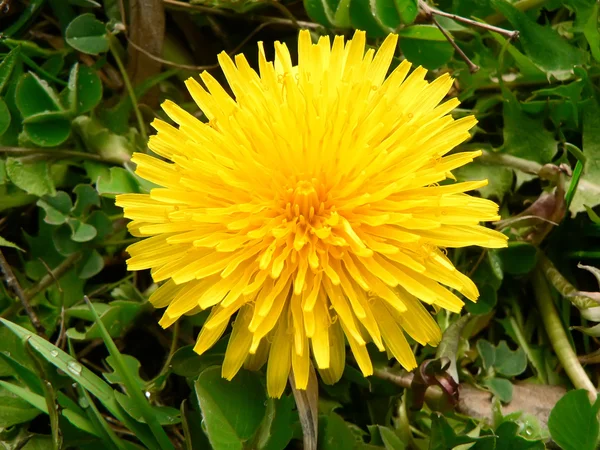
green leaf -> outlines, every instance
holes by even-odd
[[[19,386],[4,381],[0,381],[0,386],[21,398],[26,404],[34,406],[35,416],[39,415],[40,411],[48,414],[48,408],[45,398],[41,395],[32,392]],[[92,424],[83,416],[79,412],[68,409],[62,409],[62,415],[76,427],[93,435],[98,436],[98,432]],[[1,416],[4,411],[5,402],[2,399],[2,408],[0,408],[0,427],[2,427]]]
[[[404,450],[407,448],[405,443],[401,441],[397,434],[388,427],[378,426],[378,429],[380,433],[381,438],[386,449],[387,450]]]
[[[22,163],[19,159],[13,158],[6,158],[6,173],[11,182],[21,189],[30,194],[40,197],[47,195],[55,195],[56,193],[54,185],[50,175],[48,164],[44,161],[40,161],[28,164]]]
[[[96,206],[100,206],[100,199],[98,193],[91,185],[87,184],[78,184],[73,190],[76,196],[75,204],[71,212],[73,216],[78,217],[85,215],[91,207]]]
[[[157,420],[160,425],[173,425],[181,422],[179,409],[177,409],[165,406],[152,406],[152,411],[153,417]],[[117,400],[121,406],[132,418],[141,423],[145,423],[143,412],[140,409],[138,404],[131,398],[117,391],[115,393]]]
[[[498,373],[508,377],[513,377],[519,375],[525,371],[527,367],[527,357],[524,350],[520,347],[515,351],[511,351],[506,342],[507,341],[501,341],[495,351],[495,360],[494,367]]]
[[[196,377],[208,367],[222,363],[226,348],[226,341],[222,339],[213,346],[205,354],[199,355],[193,351],[193,345],[185,346],[178,349],[173,356],[171,363],[173,373],[186,377]]]
[[[562,397],[551,411],[548,422],[548,427],[553,440],[565,450],[591,450],[595,449],[599,434],[599,424],[596,416],[600,403],[597,399],[595,406],[591,405],[586,391],[582,389],[569,392]]]
[[[366,31],[369,36],[374,38],[381,37],[385,37],[392,30],[386,26],[377,14],[383,10],[393,14],[393,10],[389,6],[394,4],[389,0],[383,0],[379,2],[376,0],[372,1],[358,0],[350,0],[349,11],[351,24],[353,28]]]
[[[576,14],[573,31],[583,33],[589,45],[591,54],[596,61],[600,63],[600,32],[598,29],[598,12],[599,6],[597,2],[585,0],[566,0],[564,3],[569,7],[574,10]]]
[[[255,442],[258,450],[285,450],[293,435],[292,422],[293,417],[292,412],[295,406],[294,398],[291,396],[282,396],[280,399],[268,398],[266,404],[266,412],[263,420],[256,434]]]
[[[123,354],[121,356],[129,374],[130,374],[132,379],[139,389],[144,389],[147,383],[141,378],[139,374],[141,368],[141,364],[134,356]],[[113,372],[103,374],[105,379],[112,384],[120,384],[126,386],[125,380],[121,376],[121,375],[117,367],[118,365],[113,357],[109,355],[106,360],[113,370]],[[105,313],[101,315],[101,320],[108,321]],[[107,311],[115,310],[110,304],[106,310]],[[96,303],[96,307],[102,305]]]
[[[52,240],[56,249],[58,253],[64,256],[68,256],[80,250],[81,248],[81,243],[77,242],[72,239],[73,231],[69,225],[65,223],[57,228],[56,227],[52,233]]]
[[[484,369],[489,370],[494,366],[495,362],[495,347],[488,341],[484,339],[478,339],[476,346],[479,354],[482,359]]]
[[[8,129],[10,125],[11,121],[11,114],[9,109],[4,99],[0,98],[0,136],[4,134]]]
[[[544,164],[550,162],[554,156],[557,150],[557,144],[553,134],[544,128],[543,119],[534,118],[523,112],[518,101],[512,92],[504,89],[503,93],[505,100],[503,112],[504,124],[503,132],[504,142],[501,150],[512,155]]]
[[[49,114],[41,114],[38,116],[41,120],[34,123],[24,123],[24,134],[31,142],[42,147],[55,147],[65,142],[69,137],[71,133],[71,125],[68,119],[62,117],[62,113],[55,115],[51,113]]]
[[[0,64],[0,95],[8,82],[15,66],[19,58],[21,49],[20,47],[15,47],[3,58]]]
[[[109,43],[105,25],[96,19],[94,14],[88,13],[76,17],[68,26],[65,32],[65,40],[70,46],[83,53],[95,55],[108,51],[109,47]]]
[[[466,302],[466,308],[469,313],[477,315],[484,315],[490,313],[496,307],[497,301],[497,289],[489,283],[479,286],[479,291],[480,295],[476,303],[470,302]]]
[[[416,39],[430,41],[434,41],[445,42],[447,41],[445,37],[441,31],[434,25],[411,25],[413,26],[405,27],[398,31],[399,39]]]
[[[511,421],[505,421],[496,428],[495,433],[497,437],[496,448],[495,450],[543,450],[546,448],[542,440],[529,440],[523,437],[518,434],[520,428],[519,424]]]
[[[123,193],[136,193],[140,192],[138,183],[133,176],[126,170],[119,167],[111,167],[109,173],[109,177],[101,176],[97,179],[96,186],[98,193],[103,196],[110,196]]]
[[[69,196],[66,192],[60,191],[54,196],[45,196],[37,201],[36,205],[44,209],[45,214],[44,221],[49,224],[54,225],[59,225],[66,222],[72,206],[71,200]]]
[[[72,231],[71,239],[76,242],[87,242],[95,238],[97,234],[96,229],[92,226],[88,224],[81,222],[80,220],[72,218],[68,220],[68,224]]]
[[[196,394],[202,414],[206,433],[212,446],[216,450],[228,450],[243,449],[246,442],[253,437],[265,415],[265,390],[256,374],[242,370],[229,382],[221,377],[221,367],[211,367],[202,372],[194,384]]]
[[[572,46],[555,31],[552,27],[539,25],[522,12],[504,0],[491,0],[494,6],[520,33],[519,40],[525,52],[534,63],[548,74],[553,76],[559,80],[563,80],[570,77],[575,66],[581,65],[585,62],[584,53],[578,48]]]
[[[350,428],[348,423],[344,421],[342,417],[334,412],[330,412],[327,416],[319,416],[319,431],[318,435],[319,443],[317,448],[320,450],[329,450],[354,449],[358,441]]]
[[[6,389],[5,382],[0,381],[0,409],[0,428],[7,428],[21,423],[28,422],[40,414],[39,410],[33,407],[27,402]]]
[[[119,375],[123,381],[128,395],[132,400],[139,411],[145,422],[149,427],[154,437],[162,450],[173,450],[174,448],[165,431],[160,424],[155,416],[153,411],[129,370],[123,358],[99,316],[92,303],[85,297],[88,306],[94,317],[95,322],[98,326],[101,336],[114,363],[113,368]]]
[[[402,23],[407,25],[413,23],[417,16],[419,11],[418,6],[418,0],[395,0],[396,7],[400,18]]]
[[[401,38],[399,44],[404,56],[415,66],[421,65],[429,70],[434,70],[439,68],[450,61],[454,53],[454,49],[450,43],[446,41],[441,41],[429,39]],[[434,32],[429,32],[426,37],[431,37]]]
[[[12,242],[11,242],[0,236],[0,247],[8,247],[16,249],[21,251],[24,252],[24,250]]]
[[[67,90],[68,94],[66,97],[68,106],[74,115],[79,115],[89,111],[98,105],[102,98],[103,92],[103,88],[102,83],[95,70],[86,66],[81,66],[76,63],[73,67],[70,74]]]
[[[452,171],[458,181],[474,181],[488,179],[487,185],[477,190],[484,198],[496,198],[501,202],[506,194],[510,192],[514,177],[512,169],[504,167],[484,164],[476,161]]]
[[[20,79],[16,89],[15,96],[16,104],[24,119],[31,116],[53,112],[62,111],[63,109],[58,96],[54,90],[49,86],[47,82],[41,79],[33,73],[26,73]]]
[[[80,116],[74,119],[73,124],[85,143],[86,147],[92,152],[96,153],[103,157],[107,162],[113,162],[120,165],[129,160],[133,150],[133,146],[131,140],[123,136],[112,133],[100,123],[97,119],[85,116]],[[84,164],[86,168],[93,165],[107,167],[97,163],[92,163],[88,161]],[[91,176],[92,180],[96,182],[98,176]]]
[[[459,445],[468,444],[483,440],[493,440],[493,437],[489,436],[479,437],[472,437],[465,435],[457,435],[446,419],[440,415],[435,413],[431,415],[432,423],[429,450],[445,450],[452,449]]]
[[[98,251],[94,249],[83,259],[79,268],[78,273],[79,278],[85,280],[91,278],[96,275],[102,270],[104,266],[104,262],[103,258]]]
[[[570,206],[570,211],[574,215],[585,210],[587,205],[590,208],[600,204],[600,107],[595,97],[586,101],[583,106],[583,153],[586,158],[586,162],[583,171],[583,175],[580,180],[578,187]]]
[[[514,275],[524,275],[529,273],[535,266],[537,262],[537,249],[528,243],[522,242],[510,241],[507,248],[499,249],[497,253],[501,260],[505,272]]]

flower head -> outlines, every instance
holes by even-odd
[[[464,193],[484,186],[487,181],[437,184],[452,176],[451,171],[473,160],[480,152],[445,154],[464,141],[477,120],[471,116],[455,120],[448,114],[460,103],[455,98],[440,104],[454,81],[446,74],[429,83],[423,79],[427,71],[419,66],[409,74],[410,63],[404,61],[386,78],[398,37],[390,35],[376,53],[371,49],[365,52],[365,33],[357,32],[352,40],[321,38],[315,45],[306,31],[300,33],[296,68],[285,45],[277,42],[275,63],[268,62],[259,44],[259,73],[255,72],[241,54],[233,61],[224,53],[218,58],[234,98],[208,72],[201,75],[205,88],[192,79],[187,81],[188,90],[209,121],[205,124],[168,100],[162,107],[178,128],[157,119],[153,125],[159,132],[149,140],[149,147],[163,159],[139,153],[134,155],[138,175],[161,186],[146,194],[123,194],[116,199],[131,221],[129,231],[146,239],[129,246],[129,270],[151,269],[155,282],[164,282],[149,299],[158,308],[167,307],[160,325],[167,327],[184,315],[210,309],[194,350],[201,355],[221,337],[235,315],[222,369],[223,376],[230,380],[243,365],[257,369],[267,362],[267,386],[270,396],[281,396],[291,369],[298,389],[307,387],[311,354],[324,382],[333,383],[341,377],[345,362],[345,340],[364,375],[373,373],[366,346],[368,342],[394,356],[407,370],[417,365],[406,335],[421,344],[437,345],[442,333],[424,304],[459,312],[464,303],[451,289],[474,301],[479,294],[472,280],[455,269],[442,248],[476,245],[493,248],[506,246],[506,236],[478,224],[499,219],[497,204]]]

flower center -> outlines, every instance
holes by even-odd
[[[302,217],[306,220],[310,220],[314,217],[315,213],[322,213],[324,206],[323,202],[322,202],[313,182],[306,180],[302,180],[297,182],[296,186],[293,191],[290,198],[292,217]]]

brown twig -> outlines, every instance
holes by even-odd
[[[510,40],[516,40],[519,36],[519,31],[515,30],[508,30],[485,23],[470,19],[460,16],[442,11],[432,8],[427,5],[428,11],[429,13],[443,17],[449,18],[457,22],[463,23],[489,31],[498,33],[506,37]]]
[[[54,269],[46,275],[35,285],[28,289],[25,293],[26,297],[30,299],[47,288],[53,283],[60,278],[78,261],[81,256],[81,253],[75,253],[70,255]]]
[[[39,319],[29,303],[29,298],[23,290],[20,284],[16,278],[10,266],[4,256],[0,249],[0,268],[5,275],[5,278],[8,286],[12,289],[19,299],[38,335],[45,337],[44,329]]]
[[[459,55],[465,62],[469,68],[469,72],[473,73],[477,72],[480,68],[470,60],[470,59],[464,52],[456,43],[453,38],[439,23],[435,17],[433,9],[423,0],[419,0],[419,7],[423,13],[423,15],[435,25],[439,29],[446,39],[452,46]]]

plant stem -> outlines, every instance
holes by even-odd
[[[59,149],[45,150],[37,148],[7,147],[0,147],[0,153],[5,153],[13,155],[36,156],[40,155],[46,158],[58,159],[71,157],[92,160],[96,161],[107,162],[102,156],[95,154],[76,151]]]
[[[542,317],[543,324],[553,348],[559,360],[572,383],[578,389],[584,389],[587,391],[591,401],[594,402],[597,396],[597,392],[595,387],[587,375],[571,345],[552,299],[550,289],[542,269],[539,265],[533,272],[533,281],[534,292],[539,311]]]
[[[506,154],[482,150],[482,154],[479,158],[479,161],[486,164],[501,165],[515,169],[529,174],[538,175],[543,166],[537,162],[521,158]],[[579,190],[595,194],[600,196],[600,185],[591,182],[581,178],[578,185]]]
[[[15,276],[10,266],[4,256],[0,249],[0,268],[4,274],[8,286],[12,289],[19,299],[38,335],[44,337],[45,337],[44,329],[35,312],[29,302],[29,298],[23,290],[19,282]]]
[[[514,40],[518,38],[519,34],[519,31],[513,30],[508,30],[491,25],[485,23],[470,19],[464,17],[438,10],[433,8],[429,8],[431,13],[437,15],[444,17],[449,18],[455,21],[467,24],[471,26],[498,33],[506,37],[510,40]]]
[[[139,109],[136,96],[130,79],[127,73],[122,61],[114,44],[110,38],[109,40],[110,50],[114,58],[121,75],[132,104],[137,121],[140,133],[144,141],[148,140],[145,124],[140,110]]]

